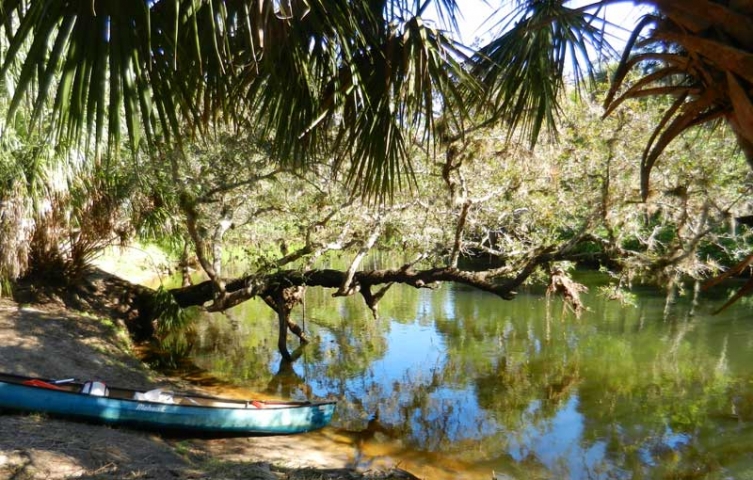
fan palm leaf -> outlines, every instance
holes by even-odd
[[[406,146],[414,140],[425,143],[433,139],[434,121],[438,105],[463,105],[458,83],[474,86],[473,78],[463,69],[461,48],[442,32],[411,11],[389,8],[389,2],[381,2],[379,6],[354,2],[308,2],[306,15],[295,22],[281,24],[276,22],[258,29],[265,32],[265,40],[285,47],[249,53],[257,56],[248,59],[238,90],[255,112],[254,117],[265,133],[273,137],[279,158],[295,167],[305,165],[311,156],[333,146],[352,183],[358,181],[363,194],[392,193],[410,170]],[[272,16],[261,13],[259,19],[252,18],[254,25],[269,20]]]
[[[556,131],[556,115],[559,110],[559,97],[565,88],[567,75],[571,73],[576,81],[594,78],[599,62],[592,56],[611,51],[604,28],[607,23],[600,15],[601,2],[577,8],[569,6],[570,2],[562,0],[533,0],[524,2],[505,2],[505,6],[516,5],[501,23],[502,34],[481,48],[474,58],[474,71],[487,88],[487,101],[495,116],[508,122],[511,130],[521,127],[529,142],[534,145],[543,127]]]

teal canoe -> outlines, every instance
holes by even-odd
[[[48,380],[0,373],[0,408],[42,413],[76,419],[186,434],[195,434],[219,436],[256,435],[282,435],[302,433],[318,429],[330,424],[335,408],[335,402],[306,402],[254,400],[250,401],[173,393],[160,390],[141,391],[115,387],[98,382],[81,382],[73,380]]]

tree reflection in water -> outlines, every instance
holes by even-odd
[[[207,320],[200,329],[195,361],[220,376],[270,394],[296,398],[333,397],[340,400],[334,426],[355,443],[364,463],[376,455],[429,468],[428,463],[452,463],[453,472],[488,479],[491,470],[511,475],[560,476],[571,478],[630,478],[637,476],[716,474],[746,471],[753,456],[753,389],[748,366],[753,343],[750,305],[741,304],[715,318],[708,315],[716,301],[708,297],[706,309],[680,297],[666,309],[665,297],[649,291],[639,292],[637,307],[624,307],[591,293],[583,297],[590,310],[579,319],[560,315],[560,305],[546,305],[543,295],[523,293],[513,302],[503,302],[480,293],[452,287],[430,292],[397,287],[380,303],[381,317],[375,321],[355,299],[338,299],[336,304],[324,293],[310,292],[307,301],[307,328],[313,343],[298,351],[300,358],[293,364],[281,362],[275,350],[275,318],[263,306],[248,305],[234,316],[246,319],[235,332],[218,320]],[[228,338],[217,340],[218,330]]]

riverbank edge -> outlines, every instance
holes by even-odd
[[[383,471],[359,471],[344,451],[328,452],[326,446],[337,442],[332,433],[314,433],[301,436],[221,439],[189,439],[167,438],[154,433],[76,422],[33,414],[4,412],[0,417],[0,477],[22,479],[84,478],[89,479],[142,478],[157,479],[251,478],[262,480],[378,479],[383,480],[416,479],[413,475],[399,469]],[[138,356],[131,340],[121,322],[114,318],[72,309],[53,299],[42,303],[20,303],[6,298],[0,298],[0,369],[13,373],[50,378],[70,377],[106,379],[110,384],[136,388],[151,388],[157,386],[200,392],[198,388],[180,379],[166,376],[149,368]]]

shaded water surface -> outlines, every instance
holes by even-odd
[[[308,289],[305,308],[296,308],[293,317],[313,339],[292,367],[281,364],[276,348],[276,317],[262,302],[249,302],[225,315],[217,315],[200,322],[198,340],[193,356],[195,363],[231,383],[271,395],[298,398],[325,397],[340,401],[331,433],[353,447],[353,462],[364,467],[398,464],[427,479],[490,479],[492,470],[502,478],[626,479],[631,478],[753,478],[753,306],[743,302],[716,316],[709,313],[723,303],[727,290],[703,294],[694,306],[692,287],[668,305],[663,291],[638,290],[635,305],[626,307],[597,294],[599,277],[581,278],[592,291],[584,297],[589,310],[579,320],[563,310],[559,299],[548,304],[541,293],[521,292],[513,302],[453,285],[430,291],[394,286],[381,303],[377,321],[358,298],[333,299],[327,291]],[[295,350],[298,341],[291,336],[289,347]]]

